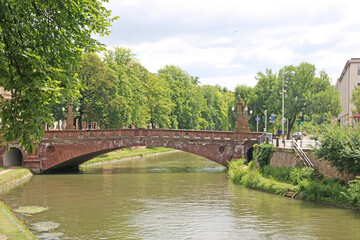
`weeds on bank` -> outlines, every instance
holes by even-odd
[[[250,163],[249,166],[245,165],[245,160],[236,160],[238,161],[233,161],[229,163],[229,177],[234,183],[239,184],[245,185],[245,186],[277,194],[283,194],[289,191],[294,191],[296,187],[291,184],[278,182],[273,177],[267,178],[263,177],[260,172],[258,168],[254,167],[253,163]]]
[[[333,179],[323,178],[319,180],[313,177],[313,169],[308,167],[302,168],[293,168],[264,166],[263,168],[257,168],[255,162],[253,161],[247,164],[245,159],[241,159],[239,160],[235,160],[229,163],[229,178],[236,184],[241,184],[253,188],[278,194],[282,194],[288,191],[298,191],[298,197],[308,200],[324,202],[333,204],[350,206],[356,208],[360,208],[360,177],[350,182],[349,186],[346,188],[344,181],[339,179]]]
[[[15,182],[20,179],[26,176],[27,175],[31,174],[30,170],[23,168],[18,168],[20,169],[15,169],[10,172],[0,174],[0,191],[8,187]]]

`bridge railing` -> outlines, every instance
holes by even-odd
[[[162,129],[121,129],[99,130],[75,130],[53,131],[46,131],[44,136],[44,140],[51,139],[96,139],[110,139],[143,137],[158,138],[185,139],[220,140],[228,141],[235,140],[251,140],[256,141],[262,133],[248,132],[250,133],[238,133],[223,131],[194,130],[184,130]]]

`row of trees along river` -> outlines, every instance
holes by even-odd
[[[288,125],[290,134],[292,128],[297,128],[300,112],[306,116],[308,126],[321,123],[325,114],[337,115],[340,110],[339,96],[330,82],[328,75],[323,70],[316,76],[316,69],[314,65],[305,62],[297,66],[284,66],[277,75],[270,69],[266,69],[266,73],[260,72],[256,75],[257,84],[253,87],[238,84],[234,92],[220,86],[201,85],[199,77],[192,76],[178,66],[168,65],[160,69],[155,73],[151,73],[143,66],[130,49],[122,48],[117,48],[113,50],[105,52],[103,59],[94,53],[84,54],[81,66],[77,72],[79,81],[79,93],[74,101],[74,109],[79,110],[72,113],[79,120],[95,123],[102,128],[117,128],[134,126],[141,127],[184,129],[196,129],[229,131],[234,130],[237,96],[241,95],[243,101],[247,101],[249,115],[251,110],[250,126],[251,130],[256,131],[256,116],[263,116],[266,109],[269,114],[274,113],[278,115],[276,123],[272,127],[271,131],[281,125],[281,102],[283,71],[296,71],[295,76],[285,75],[286,94],[285,99],[285,116],[289,121]],[[64,96],[61,102],[50,104],[50,109],[55,121],[66,119],[66,111],[68,104],[68,97]],[[259,130],[264,128],[264,118],[259,123]]]

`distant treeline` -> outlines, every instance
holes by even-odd
[[[130,49],[122,48],[116,48],[105,53],[102,59],[94,53],[84,54],[80,70],[78,70],[79,90],[78,98],[74,100],[73,115],[80,120],[93,123],[102,128],[142,127],[182,129],[191,129],[233,131],[235,125],[237,96],[241,95],[243,102],[247,101],[251,130],[256,130],[255,116],[262,117],[259,123],[259,131],[263,131],[264,125],[264,114],[266,109],[268,118],[273,114],[278,115],[275,124],[267,125],[270,131],[281,126],[282,81],[285,80],[285,118],[287,118],[290,132],[292,127],[297,127],[300,112],[306,116],[307,123],[318,124],[322,121],[324,114],[337,115],[340,110],[340,104],[339,95],[331,85],[329,77],[323,70],[318,77],[315,73],[316,67],[308,63],[302,63],[298,66],[286,66],[275,75],[270,68],[265,73],[259,72],[255,77],[257,84],[253,87],[239,84],[234,91],[230,91],[226,88],[221,86],[201,85],[199,77],[191,76],[179,67],[172,65],[167,65],[155,73],[151,73],[142,65]],[[67,109],[68,99],[64,98],[61,103],[51,104],[51,111],[56,121],[66,118],[66,110],[62,112],[63,108]],[[289,71],[296,71],[294,76],[289,75]]]

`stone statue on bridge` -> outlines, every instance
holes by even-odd
[[[249,122],[248,124],[249,118],[249,117],[247,113],[248,107],[247,109],[247,104],[246,100],[243,107],[242,102],[242,100],[240,94],[238,97],[237,109],[237,113],[236,124],[234,132],[237,133],[241,133],[250,132],[249,127]]]

